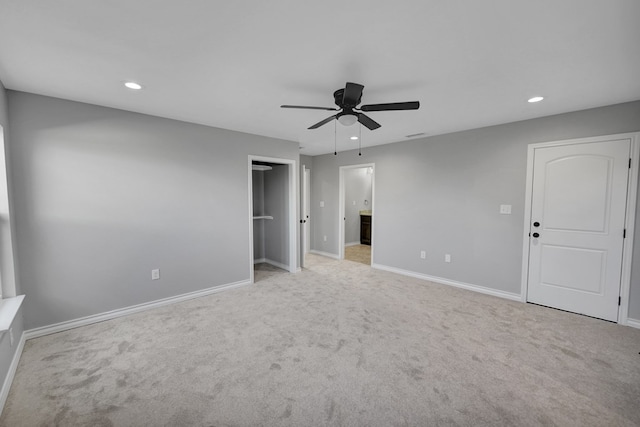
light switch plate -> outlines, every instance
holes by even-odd
[[[325,206],[324,201],[320,201],[320,207],[323,208]]]

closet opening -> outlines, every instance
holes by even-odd
[[[250,276],[251,282],[258,282],[274,275],[297,271],[297,249],[295,179],[294,171],[295,162],[291,160],[249,156],[249,185],[250,229]]]

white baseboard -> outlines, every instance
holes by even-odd
[[[626,325],[631,327],[640,329],[640,320],[635,319],[627,318],[626,323]]]
[[[26,338],[24,331],[21,336],[16,349],[11,363],[0,392],[0,415],[1,415],[7,400],[11,386],[17,370],[20,358],[22,354]]]
[[[354,242],[346,243],[345,246],[346,247],[358,245],[362,244],[359,242],[361,241],[358,241]]]
[[[339,256],[336,254],[334,254],[326,252],[314,250],[310,250],[310,253],[335,259],[339,260]]]
[[[188,300],[252,284],[249,279],[237,282],[228,284],[166,298],[106,312],[81,318],[42,327],[31,329],[24,332],[25,340],[39,337],[59,332],[128,315],[155,308]]]
[[[372,264],[372,268],[391,272],[406,276],[455,287],[473,291],[485,294],[507,299],[520,302],[522,301],[520,294],[517,294],[488,288],[481,286],[428,275],[378,264]]]
[[[253,260],[253,265],[260,264],[269,264],[282,269],[286,271],[289,271],[289,266],[281,263],[281,262],[271,260],[267,258],[261,258],[259,259]],[[299,267],[298,266],[295,270],[296,273],[298,273],[303,270]]]
[[[286,271],[289,271],[289,266],[286,265],[279,262],[268,259],[265,259],[264,262],[278,268],[282,269]]]

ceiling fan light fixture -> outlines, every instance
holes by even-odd
[[[132,81],[126,81],[128,82],[124,82],[124,86],[130,89],[134,90],[138,90],[142,89],[142,85]]]
[[[350,114],[343,114],[338,117],[338,120],[342,125],[346,126],[350,126],[356,123],[358,119],[356,115]]]

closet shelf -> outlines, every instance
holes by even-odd
[[[273,216],[254,216],[253,218],[254,220],[261,219],[267,219],[272,220],[273,218]]]

